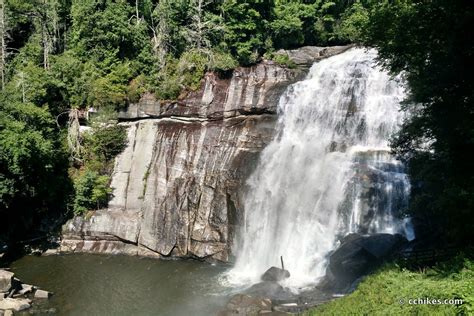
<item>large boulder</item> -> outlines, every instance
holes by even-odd
[[[271,267],[261,276],[261,280],[264,281],[269,281],[278,282],[285,279],[290,277],[290,274],[288,270],[283,269],[276,267]]]
[[[341,240],[341,244],[330,256],[325,279],[322,283],[322,287],[327,290],[342,292],[348,291],[356,280],[360,280],[361,277],[378,267],[396,251],[407,243],[406,238],[398,234],[376,234],[370,235],[350,234]]]
[[[11,288],[14,275],[14,273],[4,270],[0,270],[0,292],[8,292],[10,289]]]

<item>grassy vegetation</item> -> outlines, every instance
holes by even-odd
[[[385,266],[376,273],[366,278],[358,287],[356,291],[349,295],[326,304],[305,313],[304,316],[321,315],[474,315],[474,260],[460,256],[448,262],[440,264],[433,268],[411,271],[393,264]],[[409,299],[463,299],[463,305],[432,305],[410,304]]]

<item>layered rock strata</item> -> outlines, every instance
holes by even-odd
[[[160,102],[146,94],[139,103],[130,105],[127,110],[118,114],[124,125],[128,127],[128,146],[116,159],[112,179],[113,196],[107,208],[87,215],[74,218],[64,225],[61,250],[71,252],[121,253],[152,256],[195,257],[223,261],[229,261],[235,231],[243,216],[242,197],[245,190],[245,180],[255,167],[260,153],[274,136],[274,126],[279,98],[288,85],[303,77],[308,66],[315,61],[344,51],[348,47],[332,47],[328,48],[306,47],[299,50],[284,52],[299,65],[294,69],[282,67],[270,61],[264,61],[253,67],[237,68],[227,77],[211,73],[207,74],[200,89],[175,102]]]

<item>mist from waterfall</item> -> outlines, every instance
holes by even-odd
[[[353,48],[346,52],[323,60],[313,65],[306,79],[290,86],[280,100],[276,138],[263,150],[259,165],[248,181],[248,190],[244,202],[245,214],[244,225],[237,241],[235,266],[226,277],[233,284],[250,284],[258,282],[262,273],[271,266],[280,266],[280,255],[284,257],[285,266],[291,273],[291,277],[285,281],[287,286],[298,287],[316,283],[325,273],[328,253],[337,246],[338,239],[350,232],[371,233],[375,232],[404,233],[403,222],[395,215],[406,207],[408,201],[409,183],[402,164],[391,156],[388,141],[390,137],[399,127],[403,115],[399,110],[399,104],[405,97],[404,86],[397,80],[393,80],[375,64],[376,50]]]

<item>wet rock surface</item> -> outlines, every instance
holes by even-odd
[[[276,282],[264,281],[259,283],[255,284],[245,291],[246,294],[257,297],[265,297],[270,298],[276,300],[286,300],[291,299],[295,296],[291,292],[283,287],[283,286]]]
[[[397,234],[393,235],[380,233],[371,235],[349,234],[341,240],[341,245],[330,255],[328,268],[327,268],[325,280],[321,284],[322,289],[335,291],[346,292],[352,288],[354,288],[354,281],[360,281],[362,277],[378,267],[386,260],[390,259],[391,255],[402,247],[407,244],[407,240],[401,235]]]
[[[276,267],[271,267],[261,276],[261,280],[264,281],[271,281],[278,282],[290,277],[290,274],[288,270],[283,269]]]
[[[266,298],[253,297],[248,295],[242,294],[235,294],[229,301],[226,306],[226,309],[218,313],[219,316],[236,315],[255,315],[271,313],[272,309],[272,302],[270,299]]]
[[[308,64],[301,62],[296,69],[289,69],[266,61],[255,66],[235,69],[231,77],[222,77],[214,73],[207,74],[200,89],[175,102],[159,102],[149,95],[119,114],[128,129],[128,147],[117,157],[112,178],[113,197],[107,209],[98,211],[91,215],[75,218],[64,225],[61,250],[67,252],[121,253],[154,256],[187,257],[223,261],[229,261],[231,243],[237,227],[243,218],[242,196],[245,189],[245,181],[256,166],[259,154],[274,136],[274,126],[279,98],[287,86],[305,75]],[[347,47],[307,49],[314,52],[299,58],[313,61],[344,51]]]

